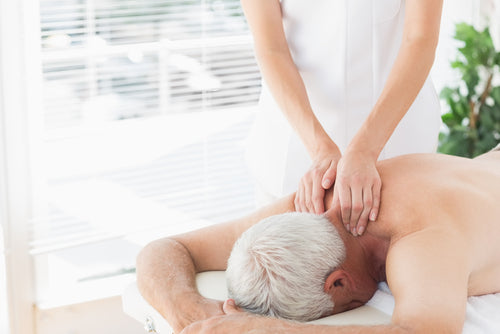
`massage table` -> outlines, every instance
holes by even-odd
[[[385,283],[381,283],[378,290],[369,302],[365,305],[356,309],[339,314],[312,321],[312,323],[319,324],[344,325],[352,324],[365,325],[389,324],[394,306],[394,299]],[[500,293],[478,297],[470,297],[467,306],[467,317],[463,333],[470,334],[500,334]],[[124,312],[133,318],[143,323],[146,331],[152,333],[171,334],[172,330],[164,318],[150,305],[143,299],[134,283],[126,288],[122,296],[122,303]],[[220,300],[227,299],[225,280],[225,273],[220,271],[200,273],[196,278],[198,290],[204,297]]]

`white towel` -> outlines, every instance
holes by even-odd
[[[468,300],[466,312],[466,319],[463,330],[463,334],[496,334],[500,333],[500,293],[481,296],[477,296],[469,297]],[[372,298],[367,304],[387,314],[391,315],[393,312],[395,303],[392,295],[386,283],[381,283],[378,290]]]

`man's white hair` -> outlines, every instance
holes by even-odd
[[[323,289],[327,276],[345,261],[345,246],[336,228],[323,216],[306,213],[287,213],[264,219],[243,233],[234,246],[228,262],[226,273],[229,297],[235,300],[236,304],[249,312],[302,321],[308,321],[332,314],[334,304],[331,298]]]

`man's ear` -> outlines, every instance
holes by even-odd
[[[327,294],[332,295],[335,290],[340,291],[345,291],[347,292],[352,291],[351,278],[348,272],[342,269],[338,269],[330,273],[325,282],[324,290]]]

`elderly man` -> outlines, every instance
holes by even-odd
[[[355,237],[344,231],[340,217],[326,215],[341,239],[331,243],[342,243],[338,264],[326,269],[320,287],[331,299],[332,303],[328,303],[329,311],[319,310],[320,316],[341,312],[364,304],[373,294],[377,282],[386,280],[395,298],[395,308],[390,325],[365,327],[361,326],[323,326],[299,323],[276,318],[256,316],[237,310],[232,300],[224,303],[203,298],[196,290],[194,277],[197,272],[212,270],[225,270],[233,246],[238,238],[248,229],[264,218],[294,210],[294,195],[290,195],[246,218],[151,243],[140,254],[137,265],[138,285],[142,294],[167,320],[176,332],[191,333],[342,333],[385,333],[389,332],[442,333],[460,333],[464,322],[467,296],[500,292],[500,204],[500,149],[496,150],[472,160],[455,157],[429,154],[409,155],[379,162],[378,169],[384,185],[382,192],[383,200],[378,220],[370,224],[363,236]],[[269,271],[269,276],[275,276],[275,285],[288,279]],[[326,205],[332,202],[330,192],[326,199]],[[309,262],[313,262],[321,255],[316,255]],[[264,313],[275,313],[264,309]]]

